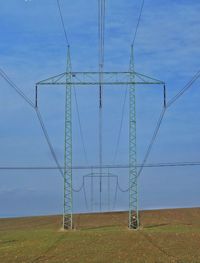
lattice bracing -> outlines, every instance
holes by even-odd
[[[63,227],[70,230],[73,226],[72,218],[73,208],[72,185],[72,104],[71,95],[72,87],[78,86],[87,87],[98,87],[100,83],[99,76],[99,72],[72,72],[70,58],[70,52],[68,47],[67,68],[66,72],[59,74],[38,82],[36,85],[36,104],[37,106],[38,88],[39,86],[52,85],[60,87],[61,86],[66,88],[65,122],[65,129],[64,172],[64,202],[63,223]],[[109,85],[115,88],[120,88],[120,86],[127,85],[129,86],[129,190],[129,229],[137,229],[139,225],[138,200],[137,173],[136,144],[136,100],[135,93],[136,85],[159,85],[163,86],[163,97],[165,102],[165,84],[164,82],[134,71],[133,47],[132,46],[130,68],[128,72],[103,72],[104,77],[100,84],[104,86]]]
[[[92,85],[99,85],[100,83],[99,76],[99,72],[65,72],[58,75],[48,78],[37,83],[36,85],[68,85],[73,86],[73,85],[77,86]],[[103,72],[104,77],[101,83],[103,85],[116,85],[114,86],[123,85],[134,85],[132,84],[143,85],[148,84],[148,85],[152,84],[157,85],[163,84],[165,83],[161,81],[156,79],[134,71],[131,71],[127,72]]]
[[[137,175],[137,165],[136,144],[136,103],[135,86],[134,81],[135,83],[135,74],[130,74],[130,82],[134,84],[130,84],[129,93],[129,167],[129,220],[129,228],[132,229],[137,229],[139,226],[138,202],[138,196]],[[133,47],[131,48],[130,71],[130,72],[134,72],[134,63]]]
[[[65,107],[65,131],[64,152],[64,202],[63,221],[63,225],[64,229],[72,229],[72,212],[73,208],[72,187],[72,114],[71,107],[72,109],[71,90],[71,84],[66,84],[66,88]],[[68,47],[67,62],[67,72],[71,72],[71,71],[70,51]],[[70,83],[71,81],[71,74],[66,74],[66,83]]]

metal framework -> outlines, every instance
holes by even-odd
[[[73,228],[72,219],[73,205],[72,186],[72,109],[71,88],[71,84],[69,84],[71,81],[71,66],[70,51],[68,47],[67,60],[67,66],[66,83],[65,108],[65,123],[64,144],[64,201],[63,222],[63,228],[66,229],[71,229]]]
[[[66,72],[62,73],[41,81],[36,84],[36,104],[37,106],[38,90],[38,86],[49,85],[66,86],[65,111],[65,131],[64,154],[64,201],[63,224],[64,229],[73,229],[73,224],[72,220],[73,208],[72,183],[72,111],[71,90],[73,86],[91,86],[96,87],[100,84],[105,86],[108,85],[116,86],[129,85],[129,229],[137,229],[139,226],[138,199],[137,180],[137,169],[136,146],[136,106],[135,85],[162,85],[164,88],[164,104],[165,102],[165,84],[164,82],[134,71],[134,62],[133,45],[131,48],[130,70],[127,72],[103,72],[104,79],[99,80],[99,72],[72,72],[71,68],[70,51],[68,47],[67,64],[67,68]]]
[[[62,73],[41,81],[36,84],[37,85],[57,85],[84,86],[96,86],[100,84],[105,85],[121,86],[124,85],[144,85],[148,84],[148,85],[152,84],[157,85],[163,84],[165,83],[161,81],[148,76],[143,74],[138,73],[133,70],[128,71],[130,72],[105,72],[103,73],[104,77],[102,81],[100,83],[99,76],[99,72],[66,72]]]
[[[138,200],[138,187],[137,180],[138,182],[137,173],[137,157],[136,152],[137,148],[136,141],[136,101],[135,88],[135,84],[130,84],[129,93],[129,229],[137,229],[139,226]],[[134,60],[133,45],[131,48],[130,68],[130,72],[134,72]],[[134,83],[135,78],[135,74],[131,74],[130,77],[130,83]]]

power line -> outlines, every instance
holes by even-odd
[[[85,180],[84,182],[85,177],[83,180],[83,190],[84,198],[87,212],[88,210],[89,212],[89,208],[88,204],[86,191],[85,186]]]
[[[156,168],[175,167],[181,167],[200,166],[200,161],[192,161],[188,162],[185,161],[181,162],[176,162],[156,163],[149,163],[142,165],[144,164],[137,164],[136,167],[138,168],[142,167],[147,168]],[[58,167],[56,166],[0,166],[0,170],[11,170],[9,171],[16,170],[58,170]],[[103,165],[102,168],[109,169],[113,168],[114,169],[126,169],[130,167],[128,164],[116,164],[114,165]],[[72,166],[72,169],[75,170],[84,170],[99,169],[99,165],[94,165],[92,166]],[[62,169],[64,169],[64,167],[59,167]],[[82,184],[80,188],[82,189]]]
[[[58,167],[1,167],[0,170],[48,170],[59,170],[60,173],[62,177],[64,176],[63,171],[64,167],[61,167],[58,160],[52,144],[46,128],[40,112],[38,108],[39,107],[35,107],[34,103],[25,95],[7,75],[1,68],[0,70],[0,74],[4,79],[17,93],[19,95],[34,109],[36,113],[41,127],[46,140],[53,158],[57,166]],[[76,91],[75,92],[75,98],[77,109],[78,116],[80,127],[81,136],[83,141],[83,146],[86,158],[87,160],[87,157],[85,149],[83,135],[81,125],[80,117],[77,100]],[[83,183],[79,189],[73,189],[74,192],[80,192],[83,188]]]
[[[101,74],[103,73],[104,61],[105,37],[105,23],[106,5],[105,0],[98,0],[98,28],[99,46],[99,71]]]
[[[35,107],[34,103],[25,95],[23,91],[16,86],[16,85],[7,75],[1,68],[0,70],[0,74],[5,81],[19,94],[17,95],[20,95],[23,99],[24,100],[33,108]]]
[[[79,109],[77,97],[76,89],[74,86],[74,93],[76,108],[78,119],[80,133],[82,144],[84,155],[86,163],[88,164],[88,158],[86,150],[84,137],[83,134],[82,126],[81,122]]]
[[[57,3],[60,17],[63,29],[66,42],[68,46],[70,45],[69,42],[67,33],[64,21],[62,13],[60,4],[59,0],[57,0]]]
[[[43,132],[45,136],[47,142],[50,149],[50,151],[55,162],[63,178],[63,172],[62,168],[61,168],[57,158],[51,142],[47,131],[43,121],[42,118],[41,114],[39,110],[29,98],[25,95],[21,89],[17,87],[15,83],[11,80],[10,79],[5,72],[1,69],[0,70],[0,74],[7,82],[17,93],[19,95],[34,109],[36,113],[40,124]]]
[[[103,105],[102,101],[103,91],[103,87],[102,83],[103,81],[104,61],[104,57],[105,29],[105,15],[106,9],[105,0],[98,0],[98,26],[99,54],[99,101],[99,155],[100,173],[101,176],[102,172],[102,167],[101,169],[102,163],[102,137],[102,126],[103,122],[102,109],[102,105]],[[102,179],[100,175],[100,185],[99,183],[100,189],[100,211],[101,209],[101,201],[102,183]]]
[[[141,166],[139,171],[137,175],[137,177],[139,177],[144,168],[150,154],[154,143],[158,134],[160,128],[166,111],[169,107],[183,95],[194,83],[200,76],[200,72],[199,70],[183,89],[174,96],[166,105],[166,107],[164,107],[161,113],[157,123],[152,137],[149,145],[146,152]],[[122,191],[125,192],[126,192],[130,189],[128,188],[124,190]],[[181,166],[186,166],[189,164],[185,163]],[[177,164],[178,167],[181,164]],[[176,166],[174,165],[168,165],[171,166]],[[162,167],[164,167],[163,165]]]
[[[77,96],[76,88],[74,86],[74,94],[76,107],[76,111],[77,111],[79,127],[80,133],[82,144],[84,154],[86,163],[88,164],[88,159],[86,151],[85,143],[83,134],[82,129],[80,114],[78,105]],[[61,8],[59,0],[57,0],[57,3],[59,11],[60,16],[63,29],[66,41],[68,46],[69,46],[69,39],[67,33],[66,27],[64,21]]]
[[[142,0],[142,3],[139,15],[136,27],[133,39],[132,44],[132,46],[134,46],[137,34],[141,19],[144,6],[144,0]]]
[[[62,169],[60,165],[54,150],[49,137],[47,130],[45,126],[40,112],[38,108],[34,109],[36,110],[36,113],[40,124],[45,137],[51,152],[53,158],[57,166],[59,171],[60,171],[62,177],[64,177],[64,174]]]
[[[200,74],[200,70],[199,70],[190,81],[186,84],[184,88],[182,89],[170,100],[169,101],[166,105],[167,109],[168,108],[182,96],[194,83],[194,81],[195,83],[198,78],[199,80]]]
[[[74,93],[76,108],[78,119],[80,133],[83,149],[84,154],[86,163],[88,164],[88,160],[86,150],[84,139],[84,136],[83,135],[81,122],[79,109],[78,105],[76,89],[74,86]],[[59,0],[57,0],[57,3],[59,11],[60,16],[63,29],[66,41],[69,47],[69,41],[66,28],[65,25],[62,13],[60,4]]]
[[[123,123],[124,118],[125,110],[126,101],[128,88],[126,87],[125,93],[124,96],[123,104],[122,108],[122,112],[120,124],[118,135],[117,139],[117,143],[116,146],[113,160],[113,164],[115,164],[119,148],[119,146],[121,135]]]
[[[79,192],[83,189],[84,185],[84,181],[83,179],[81,186],[77,189],[76,189],[72,187],[73,192],[79,193],[77,192]]]
[[[118,179],[115,187],[114,199],[113,204],[113,210],[115,210],[117,201],[117,197],[118,183]]]
[[[125,193],[129,191],[129,188],[123,189],[120,185],[118,181],[117,182],[117,186],[116,186],[119,191],[123,193]]]
[[[88,164],[88,160],[86,150],[84,138],[83,133],[81,122],[79,109],[78,104],[76,89],[74,86],[74,93],[76,109],[78,118],[79,129],[80,133],[81,139],[83,150],[84,155],[86,163]],[[64,21],[63,17],[59,0],[57,0],[58,7],[60,16],[63,29],[66,41],[66,42],[69,48],[69,42],[67,34],[67,32]],[[86,193],[85,188],[84,180],[83,179],[83,183],[79,189],[74,189],[72,186],[72,191],[75,192],[79,192],[83,189],[84,196],[86,207],[88,210],[88,205]]]
[[[152,165],[146,165],[146,162],[151,151],[153,144],[154,143],[162,122],[166,110],[189,89],[200,76],[200,71],[198,71],[195,75],[182,90],[167,103],[166,108],[163,109],[160,116],[153,134],[153,136],[150,143],[146,153],[142,164],[136,166],[141,168],[138,175],[140,175],[144,167],[156,167]],[[9,78],[5,72],[1,69],[0,68],[0,73],[1,75],[8,83],[31,107],[35,109],[39,120],[46,139],[50,149],[53,157],[57,165],[57,168],[50,168],[44,167],[44,169],[58,169],[60,170],[61,174],[63,174],[62,169],[63,169],[59,164],[54,151],[47,132],[45,127],[40,113],[39,110],[34,108],[34,104],[33,103]],[[175,166],[188,166],[199,165],[197,161],[197,163],[188,163],[184,162],[186,163],[179,163],[163,165],[158,165],[158,167]],[[1,170],[24,169],[29,169],[29,167],[24,167],[26,168],[20,167],[10,167],[12,168],[6,167],[0,167]],[[107,168],[126,168],[130,167],[125,165],[125,166],[116,165],[114,166],[104,166]],[[89,166],[86,168],[94,168],[99,166]],[[35,168],[38,169],[43,169],[42,167]],[[80,167],[80,169],[84,169],[84,167]],[[34,167],[30,168],[31,169],[35,169]]]
[[[160,115],[157,123],[152,137],[149,145],[145,154],[145,156],[143,160],[142,165],[137,175],[137,177],[139,177],[143,169],[144,165],[146,162],[150,154],[152,148],[157,136],[162,122],[164,117],[164,115],[166,111],[166,110],[164,107]]]
[[[166,105],[166,107],[164,107],[160,115],[159,119],[157,123],[152,137],[149,145],[145,154],[145,156],[142,164],[143,164],[138,173],[138,177],[140,175],[149,156],[151,152],[151,150],[158,134],[159,130],[165,114],[166,110],[182,96],[194,83],[200,76],[200,71],[198,71],[192,78],[185,86],[185,87],[178,92]]]

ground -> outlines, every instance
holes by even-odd
[[[53,216],[7,219],[0,219],[0,263],[26,263],[42,262],[57,263],[69,262],[74,263],[159,263],[167,262],[190,263],[196,263],[200,262],[200,208],[194,208],[190,209],[179,209],[148,211],[140,211],[141,228],[137,231],[127,229],[127,212],[95,214],[75,215],[74,222],[75,230],[71,231],[62,231],[62,216]]]

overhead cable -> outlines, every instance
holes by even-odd
[[[200,161],[192,161],[186,162],[188,161],[184,161],[182,162],[174,162],[154,163],[148,163],[144,165],[142,164],[137,164],[136,167],[139,168],[143,167],[148,168],[155,168],[174,167],[181,167],[200,166]],[[56,166],[0,166],[0,170],[11,170],[9,171],[16,170],[58,170],[58,167]],[[103,165],[102,169],[103,168],[106,169],[125,169],[130,168],[130,165],[126,164],[116,164],[114,165]],[[72,170],[84,170],[99,169],[99,165],[95,165],[91,166],[72,166]],[[64,167],[61,167],[61,169],[64,169]],[[79,188],[82,188],[82,184],[81,187]]]
[[[63,29],[66,42],[68,46],[70,45],[69,42],[67,32],[64,21],[61,9],[60,2],[61,1],[57,0],[57,3],[60,17]]]
[[[102,172],[102,167],[101,169],[102,163],[102,153],[103,149],[102,144],[102,126],[103,122],[102,109],[102,105],[103,87],[102,83],[103,81],[104,61],[104,48],[105,38],[104,40],[105,34],[105,13],[106,9],[105,0],[98,0],[98,26],[99,54],[99,155],[100,173],[101,176]],[[100,175],[100,185],[99,183],[100,189],[100,211],[101,209],[101,201],[102,183],[102,179]]]
[[[171,99],[170,99],[166,105],[166,108],[168,108],[178,100],[190,87],[191,89],[191,87],[198,78],[199,80],[200,74],[200,70],[199,70],[190,81],[186,84],[184,88],[183,88]]]
[[[80,134],[82,143],[83,151],[85,159],[85,161],[88,165],[89,164],[88,159],[87,153],[86,150],[85,142],[83,132],[81,120],[80,115],[78,103],[76,88],[74,86],[73,91],[74,89],[74,93],[76,108],[77,113],[79,128]]]
[[[44,135],[47,142],[53,158],[62,176],[63,178],[64,176],[64,174],[62,169],[60,165],[56,155],[53,147],[50,140],[47,130],[45,126],[40,112],[38,108],[34,109],[36,110],[36,113],[40,124]]]
[[[76,192],[77,193],[81,191],[84,187],[84,181],[83,179],[81,186],[77,189],[76,189],[72,187],[73,192]]]
[[[86,163],[88,164],[88,159],[85,145],[85,141],[84,139],[82,126],[81,121],[79,108],[78,103],[77,96],[76,87],[73,87],[74,92],[75,104],[78,118],[79,132],[80,130],[81,141],[83,149],[83,151]],[[66,28],[63,17],[61,7],[59,0],[57,0],[58,7],[61,20],[64,33],[67,45],[70,46]]]
[[[25,95],[23,91],[16,86],[16,85],[7,75],[1,68],[0,70],[0,74],[5,81],[15,90],[18,94],[19,95],[33,108],[35,107],[34,103]]]
[[[116,146],[113,160],[113,164],[117,163],[116,162],[116,159],[118,154],[119,146],[121,136],[123,124],[125,112],[125,108],[126,104],[127,94],[128,88],[126,87],[123,101],[122,112],[120,123],[119,131],[118,133],[117,142]]]
[[[142,165],[137,175],[139,177],[149,156],[152,149],[154,143],[158,134],[160,127],[164,117],[165,111],[166,113],[166,108],[162,108],[164,109],[162,110],[157,123],[152,137],[149,145],[145,154],[145,156],[143,160]]]
[[[87,211],[89,211],[89,207],[88,204],[86,191],[85,187],[85,183],[84,179],[86,178],[83,178],[83,191],[85,203]]]
[[[140,175],[145,165],[150,154],[152,148],[157,136],[162,122],[165,114],[166,110],[176,102],[188,89],[192,87],[192,86],[195,82],[200,76],[200,71],[198,71],[192,78],[185,86],[185,87],[178,92],[167,104],[166,102],[166,107],[164,107],[160,115],[159,119],[157,123],[152,137],[149,145],[145,154],[145,156],[142,163],[143,164],[138,173],[138,177]]]
[[[132,42],[132,46],[134,46],[137,34],[141,19],[144,6],[144,0],[142,0],[142,2],[139,15],[136,27]]]
[[[10,80],[10,79],[5,72],[1,69],[0,70],[0,74],[7,82],[17,93],[19,95],[34,109],[36,113],[40,124],[43,132],[45,136],[47,142],[50,149],[50,151],[55,162],[59,171],[63,177],[63,171],[59,163],[54,150],[48,134],[46,128],[42,119],[42,118],[41,114],[39,110],[35,105],[23,92],[20,88],[18,88],[14,82]]]

